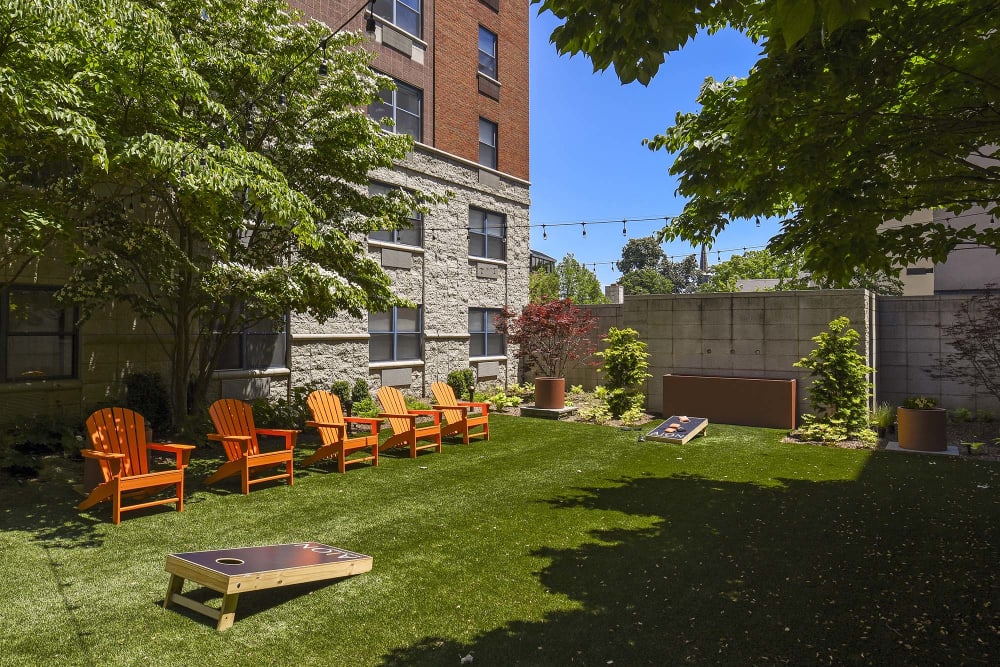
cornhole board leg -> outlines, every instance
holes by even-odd
[[[216,629],[220,632],[232,627],[235,619],[235,611],[238,601],[239,593],[224,593],[221,609],[217,609],[191,599],[181,593],[185,579],[179,575],[171,574],[163,605],[166,609],[172,604],[176,604],[211,618],[217,622]]]

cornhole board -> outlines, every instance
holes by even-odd
[[[163,607],[176,604],[200,613],[217,621],[216,629],[222,632],[233,625],[239,593],[342,577],[368,572],[372,569],[373,557],[314,542],[297,543],[167,554],[166,569],[170,576]],[[213,608],[184,596],[181,592],[186,579],[223,594],[221,609]]]
[[[685,444],[699,434],[705,435],[708,424],[708,419],[704,418],[680,416],[672,416],[647,434],[644,439],[649,440],[679,444]]]

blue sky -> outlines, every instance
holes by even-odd
[[[621,276],[607,263],[620,259],[622,245],[630,238],[646,236],[662,227],[662,220],[627,224],[628,238],[622,236],[622,224],[588,225],[585,239],[580,226],[547,227],[545,240],[539,224],[652,217],[677,214],[684,202],[675,196],[676,180],[667,173],[672,157],[664,151],[651,152],[640,141],[668,129],[678,111],[695,111],[698,90],[707,75],[722,79],[733,75],[744,76],[757,59],[760,48],[735,31],[700,36],[679,52],[671,55],[648,87],[635,83],[623,87],[612,72],[594,74],[590,60],[581,56],[559,57],[548,38],[558,21],[550,14],[537,15],[537,6],[532,4],[530,34],[530,111],[531,247],[559,259],[570,251],[582,263],[598,263],[597,274],[603,285],[611,283]],[[760,228],[739,220],[721,234],[714,248],[722,250],[763,245],[778,229],[775,223],[762,221]],[[662,246],[668,255],[681,257],[694,251],[686,243],[674,242]],[[710,261],[714,263],[719,254],[711,252]],[[722,252],[723,261],[733,253]]]

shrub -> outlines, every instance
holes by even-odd
[[[404,399],[407,410],[429,410],[433,408],[429,403],[418,398],[409,396],[404,394]]]
[[[125,394],[124,401],[124,406],[141,414],[144,418],[147,426],[157,433],[165,433],[170,431],[172,424],[171,402],[169,394],[161,375],[155,372],[133,372],[124,377]]]
[[[940,366],[927,371],[937,379],[953,379],[965,383],[974,388],[982,387],[993,396],[1000,399],[1000,296],[995,292],[996,285],[991,284],[988,291],[974,295],[960,305],[953,324],[942,327],[944,334],[949,338],[954,351],[944,357]]]
[[[800,431],[824,436],[818,439],[828,442],[853,438],[871,442],[876,438],[869,426],[868,402],[872,386],[867,376],[875,370],[866,365],[863,358],[856,350],[861,336],[851,327],[847,317],[839,317],[829,323],[829,330],[811,338],[817,346],[808,356],[793,364],[809,370],[813,381],[808,390],[810,402],[817,413],[803,416],[804,426]]]
[[[972,420],[972,414],[971,410],[965,407],[959,407],[952,410],[950,410],[948,415],[954,423],[964,423]]]
[[[534,385],[530,382],[526,382],[522,384],[515,383],[510,385],[506,391],[507,394],[511,396],[516,396],[522,399],[522,401],[533,398],[534,392]]]
[[[362,378],[358,378],[355,382],[351,391],[351,399],[355,404],[363,402],[367,400],[371,400],[371,390],[367,381]]]
[[[566,370],[573,366],[587,363],[596,348],[589,338],[590,332],[596,327],[597,319],[585,311],[573,305],[569,298],[539,304],[528,303],[519,315],[506,308],[498,316],[496,322],[497,330],[506,336],[508,342],[518,346],[527,366],[534,369],[541,377],[564,377]]]
[[[608,391],[608,404],[613,418],[619,418],[625,412],[644,400],[638,389],[648,376],[648,356],[646,343],[638,340],[638,332],[630,328],[621,329],[611,327],[603,341],[607,343],[606,349],[596,354],[604,360],[599,372],[604,374]]]
[[[253,409],[255,426],[269,428],[282,428],[305,429],[305,422],[312,418],[306,402],[308,395],[314,391],[326,388],[320,382],[312,382],[305,385],[294,387],[292,391],[291,401],[286,396],[254,399],[250,402]]]
[[[591,421],[600,425],[604,425],[609,424],[612,418],[607,403],[601,403],[590,408],[583,408],[578,411],[579,417],[585,421]]]
[[[77,418],[68,418],[40,415],[17,418],[9,427],[0,432],[0,469],[12,475],[20,477],[34,477],[42,470],[44,456],[60,455],[65,457],[78,456],[81,448],[90,446],[84,437],[83,422]]]
[[[496,393],[487,396],[485,400],[490,403],[493,408],[498,411],[502,411],[509,407],[516,407],[522,403],[522,399],[517,396],[509,395],[500,388]]]
[[[446,381],[448,385],[452,388],[458,400],[465,400],[470,394],[475,385],[475,377],[471,368],[455,369],[448,373]]]
[[[345,380],[336,380],[331,385],[330,391],[340,399],[342,405],[347,403],[347,401],[351,400],[351,390],[350,383]]]
[[[895,412],[890,404],[886,402],[881,402],[872,413],[871,418],[871,425],[883,432],[889,429],[893,424],[895,417]]]
[[[569,394],[579,395],[585,393],[582,385],[572,385],[569,390]]]
[[[979,410],[976,414],[976,419],[983,423],[992,423],[995,419],[995,415],[991,411],[987,410]]]
[[[373,398],[369,395],[368,397],[360,401],[355,401],[352,407],[353,416],[373,418],[381,411]]]
[[[909,409],[931,409],[937,407],[937,400],[931,397],[921,396],[916,397],[910,397],[906,399],[902,405],[902,407]]]

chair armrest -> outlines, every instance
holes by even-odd
[[[317,428],[321,427],[334,428],[345,428],[347,424],[343,423],[337,423],[329,422],[331,423],[312,421],[311,420],[306,422],[306,427],[313,427]]]
[[[281,437],[285,439],[285,449],[290,450],[295,447],[297,436],[300,432],[299,430],[287,429],[278,429],[258,428],[254,431],[259,435]]]
[[[91,458],[101,460],[108,460],[108,461],[125,459],[127,456],[120,453],[108,453],[96,450],[85,449],[81,451],[81,455],[87,458]]]
[[[384,413],[378,413],[377,418],[384,419],[399,418],[408,419],[415,422],[416,418],[416,414],[406,414]]]
[[[477,408],[481,409],[484,415],[488,413],[489,407],[489,403],[483,402],[474,402],[460,401],[457,403],[461,406],[465,406],[471,408]]]
[[[466,406],[460,404],[450,405],[445,405],[437,404],[437,409],[444,411],[447,410],[458,410],[462,412],[464,418],[468,413],[470,409]]]
[[[176,467],[181,468],[188,465],[191,452],[195,449],[194,445],[170,443],[148,443],[147,448],[151,450],[174,454],[176,458]]]
[[[376,418],[354,417],[345,417],[346,422],[354,424],[368,424],[371,428],[371,432],[374,434],[378,433],[382,420]]]
[[[439,409],[432,409],[430,410],[408,410],[408,412],[415,415],[428,416],[432,416],[435,424],[440,424],[442,419],[443,411]]]
[[[244,456],[248,454],[250,445],[252,441],[252,436],[236,435],[225,435],[212,433],[207,435],[207,439],[224,443],[227,441],[236,442],[240,447]]]

